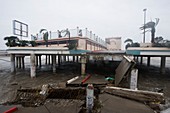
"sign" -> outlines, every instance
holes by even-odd
[[[28,37],[28,25],[24,23],[17,20],[13,20],[13,34],[21,37],[22,40],[22,37]]]

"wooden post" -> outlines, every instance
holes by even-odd
[[[86,57],[85,56],[81,56],[81,75],[84,76],[85,76],[86,64]]]
[[[13,54],[10,55],[11,65],[11,71],[12,73],[16,71],[15,68],[15,55]]]
[[[161,65],[160,70],[161,74],[165,74],[165,70],[166,58],[167,57],[163,56],[161,58]]]
[[[30,64],[31,72],[31,78],[37,77],[36,76],[36,72],[35,59],[35,54],[33,53],[31,53],[30,58],[30,62],[31,66]]]
[[[137,90],[137,83],[138,73],[138,69],[134,69],[131,71],[130,84],[130,89]]]
[[[150,64],[150,56],[148,56],[147,61],[147,65],[149,68]]]

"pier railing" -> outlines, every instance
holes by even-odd
[[[104,46],[106,46],[106,44],[105,40],[104,40],[100,37],[95,34],[91,31],[89,31],[86,27],[85,29],[81,29],[78,27],[74,29],[68,29],[70,33],[70,37],[72,38],[73,37],[85,37],[90,39]],[[65,33],[59,33],[59,32],[58,30],[54,32],[50,31],[49,32],[49,39],[55,39],[64,37],[63,38],[68,37],[68,35],[65,36]],[[38,33],[35,37],[32,37],[32,40],[43,40],[43,34]]]

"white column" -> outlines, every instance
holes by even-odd
[[[30,62],[31,74],[31,78],[35,78],[36,76],[36,72],[35,59],[35,54],[33,53],[31,53],[30,58]]]
[[[85,73],[86,69],[86,57],[85,56],[81,56],[81,75],[84,76],[86,72]]]
[[[10,55],[11,63],[11,71],[12,73],[15,72],[15,55],[13,54]]]
[[[136,90],[137,89],[137,85],[138,73],[138,69],[134,69],[131,71],[130,84],[130,89]]]
[[[86,89],[86,95],[87,93],[86,98],[86,103],[87,113],[92,113],[92,111],[94,104],[94,88],[92,84],[88,84],[87,88]]]
[[[53,63],[52,62],[53,66],[53,73],[57,72],[56,71],[56,59],[55,55],[52,55],[52,59]]]

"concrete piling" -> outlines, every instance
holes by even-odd
[[[15,72],[15,55],[13,54],[10,55],[11,65],[11,71],[12,73]]]
[[[36,72],[35,59],[35,54],[33,53],[31,53],[30,58],[30,62],[31,66],[30,64],[31,74],[31,78],[35,78],[36,76]]]
[[[81,75],[84,76],[86,72],[85,73],[86,69],[86,57],[85,56],[81,56]]]
[[[25,69],[25,65],[24,58],[26,56],[22,56],[21,59],[22,65],[22,69]]]
[[[57,72],[56,71],[56,60],[55,55],[52,55],[52,62],[53,66],[52,70],[53,68],[53,73]]]
[[[167,57],[163,56],[161,58],[160,71],[162,74],[165,74],[165,70],[166,58]]]
[[[149,68],[150,64],[150,57],[148,55],[147,60],[147,65]]]

